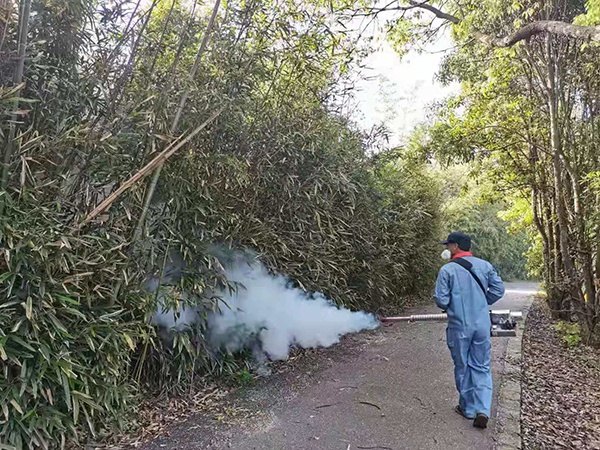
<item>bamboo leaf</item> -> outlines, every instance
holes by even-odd
[[[0,443],[0,450],[18,450],[18,448],[14,446],[2,443]]]
[[[69,380],[67,376],[64,372],[60,372],[60,374],[62,381],[63,391],[64,389],[65,402],[69,411],[71,411],[73,407],[72,406],[72,400]]]
[[[79,414],[79,403],[78,399],[74,396],[72,400],[73,402],[73,420],[75,424],[78,424]]]
[[[131,350],[135,350],[136,348],[136,347],[132,339],[128,334],[125,334],[123,335],[128,345]]]
[[[31,296],[28,296],[26,304],[26,316],[28,320],[32,320],[33,316],[33,300]]]
[[[23,414],[23,410],[22,410],[20,405],[19,404],[16,400],[12,399],[10,402],[10,403],[14,408],[16,410],[21,414]]]
[[[20,345],[26,349],[31,351],[31,352],[35,353],[35,349],[29,344],[20,337],[17,335],[15,335],[14,334],[9,336],[9,340],[13,341]],[[14,330],[13,333],[15,332]]]

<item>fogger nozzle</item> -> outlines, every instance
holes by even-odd
[[[496,337],[516,336],[517,326],[517,322],[524,320],[522,311],[500,310],[489,310],[492,325],[491,330],[491,336]],[[445,313],[437,314],[418,314],[407,316],[383,317],[379,319],[382,323],[389,322],[406,322],[429,321],[446,321],[449,316]]]
[[[378,319],[382,322],[400,322],[404,321],[408,322],[419,321],[444,321],[448,319],[448,315],[445,313],[439,313],[437,314],[418,314],[407,316],[401,316],[381,317]],[[490,315],[492,320],[497,317],[501,317],[506,319],[510,319],[514,321],[522,321],[523,317],[523,313],[521,311],[499,310],[490,310]]]

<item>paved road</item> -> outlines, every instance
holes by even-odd
[[[336,348],[326,350],[308,367],[264,382],[246,393],[247,404],[258,413],[250,420],[235,424],[217,426],[207,418],[197,417],[174,429],[170,438],[156,440],[146,449],[225,449],[248,450],[255,449],[276,450],[423,449],[429,450],[440,449],[494,449],[494,424],[484,431],[475,429],[470,422],[452,412],[457,400],[453,379],[453,367],[445,342],[445,323],[398,324],[349,338]],[[528,309],[538,285],[530,283],[508,283],[506,296],[494,308]],[[493,338],[493,376],[496,387],[502,374],[508,338]],[[412,313],[438,312],[435,307],[425,307],[408,311]]]

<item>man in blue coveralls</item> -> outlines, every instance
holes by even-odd
[[[448,326],[446,332],[447,342],[455,367],[455,381],[459,396],[459,403],[454,410],[464,417],[473,421],[473,427],[486,428],[491,413],[492,395],[491,352],[491,324],[488,307],[503,297],[505,291],[503,282],[489,262],[475,257],[470,253],[471,239],[468,235],[453,231],[442,244],[446,246],[443,257],[450,258],[451,262],[443,266],[438,275],[435,291],[436,304],[448,314]]]

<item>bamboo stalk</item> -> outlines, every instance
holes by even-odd
[[[16,87],[22,84],[27,43],[28,28],[31,4],[31,0],[22,0],[20,6],[19,19],[18,60],[13,79],[13,83]],[[17,118],[18,100],[14,101],[14,111],[12,115],[9,134],[5,149],[1,181],[0,188],[5,189],[8,181],[10,169],[10,165],[14,152],[14,141],[16,136],[17,126]],[[3,209],[3,202],[0,209]]]
[[[12,8],[12,0],[0,0],[0,51],[2,50],[6,36]]]
[[[140,238],[148,211],[162,170],[162,164],[158,164],[156,168],[147,190],[143,206],[133,238],[134,243]],[[189,74],[189,79],[192,83],[200,65],[200,62],[208,44],[210,35],[222,0],[216,0],[207,28],[200,46],[196,55],[194,64]],[[189,89],[186,89],[182,95],[170,131],[172,135],[176,132],[182,114],[189,95]]]

